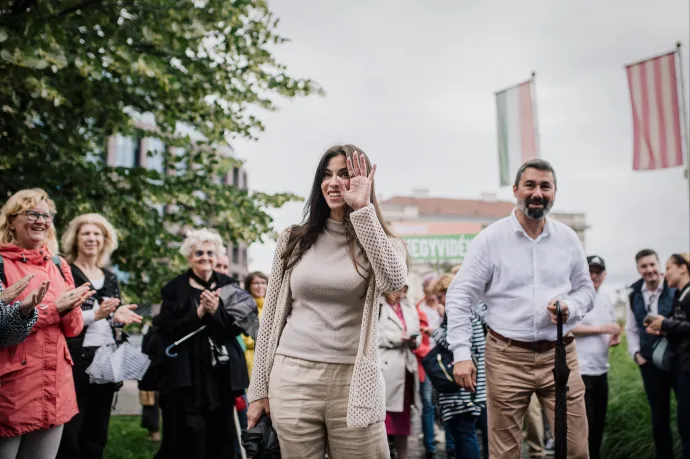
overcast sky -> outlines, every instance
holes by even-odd
[[[632,172],[632,126],[628,88],[623,65],[673,49],[677,40],[683,41],[683,62],[687,99],[689,20],[688,0],[534,1],[442,1],[414,2],[407,0],[334,2],[311,0],[269,1],[274,13],[281,19],[279,31],[292,41],[275,52],[293,75],[312,78],[322,84],[327,96],[279,102],[280,111],[262,115],[266,128],[258,142],[238,141],[235,145],[249,172],[250,188],[268,192],[291,192],[307,195],[318,159],[331,144],[352,143],[362,148],[377,165],[378,198],[410,194],[414,188],[427,188],[433,197],[477,198],[484,192],[498,192],[500,198],[513,200],[512,189],[499,189],[494,92],[529,78],[532,71],[536,71],[536,95],[542,156],[553,163],[560,181],[554,211],[585,212],[591,228],[586,233],[587,252],[603,256],[609,266],[608,282],[611,287],[636,280],[635,251],[648,246],[658,250],[664,262],[672,251],[687,251],[690,244],[688,186],[681,168],[647,172]],[[274,242],[250,247],[250,269],[270,270]],[[277,230],[301,219],[302,203],[293,203],[273,213]]]

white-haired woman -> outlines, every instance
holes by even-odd
[[[115,326],[141,322],[141,317],[133,312],[137,305],[120,305],[121,299],[119,282],[115,274],[106,269],[111,255],[118,245],[116,230],[102,215],[91,213],[78,216],[72,220],[62,238],[62,249],[70,266],[76,287],[89,283],[95,294],[81,306],[85,328],[79,335],[66,340],[74,363],[72,369],[79,411],[64,427],[57,459],[101,458],[108,440],[108,427],[114,394],[118,387],[114,384],[91,384],[86,370],[91,364],[99,347],[116,344]]]
[[[235,434],[233,407],[235,396],[241,394],[248,385],[248,375],[237,336],[242,331],[235,326],[231,317],[223,308],[217,290],[225,285],[232,283],[232,279],[214,271],[215,261],[224,248],[220,235],[206,228],[189,232],[180,251],[188,260],[190,269],[172,280],[161,289],[162,301],[160,314],[153,321],[164,343],[172,343],[204,326],[203,330],[178,345],[175,350],[178,356],[167,361],[159,392],[163,423],[163,439],[156,458],[235,458]]]

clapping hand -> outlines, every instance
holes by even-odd
[[[108,298],[103,300],[98,309],[94,313],[94,320],[98,321],[99,320],[107,318],[112,313],[116,310],[120,303],[120,300],[116,298]]]
[[[139,307],[135,304],[130,304],[118,307],[113,317],[113,321],[123,325],[127,325],[133,323],[141,323],[143,318],[139,315],[133,311]]]
[[[219,307],[219,295],[218,291],[213,292],[206,290],[204,290],[201,295],[201,302],[200,306],[203,307],[204,311],[209,314],[214,315]]]
[[[365,207],[371,202],[371,189],[377,165],[373,165],[369,174],[367,176],[367,166],[364,154],[358,154],[356,150],[353,154],[352,159],[348,157],[346,161],[349,178],[349,185],[347,185],[345,179],[337,176],[337,182],[342,196],[346,204],[356,211]]]
[[[41,302],[48,290],[50,285],[50,281],[46,281],[41,283],[39,287],[32,291],[22,302],[20,309],[20,314],[24,317],[28,317],[36,306]]]
[[[94,295],[96,291],[90,289],[90,283],[87,282],[81,286],[64,292],[56,299],[56,307],[58,312],[62,313],[73,309],[82,305],[85,300]]]
[[[3,303],[8,304],[12,303],[26,288],[31,280],[34,276],[33,274],[29,274],[24,277],[17,282],[7,287],[0,295],[0,299]]]

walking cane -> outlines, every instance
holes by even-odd
[[[554,377],[555,385],[555,433],[554,437],[555,449],[555,459],[567,459],[567,436],[568,430],[567,407],[567,402],[568,382],[570,370],[567,365],[565,344],[563,340],[563,312],[561,308],[560,302],[556,302],[557,328],[557,337],[555,351]]]
[[[177,341],[170,345],[165,349],[165,353],[168,357],[173,358],[177,357],[179,355],[176,353],[172,353],[172,349],[188,339],[206,329],[208,325],[203,325],[203,326],[183,337]]]

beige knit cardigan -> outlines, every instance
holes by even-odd
[[[387,236],[377,218],[374,206],[370,204],[365,208],[352,212],[350,216],[356,235],[366,254],[373,271],[373,280],[368,287],[363,314],[358,349],[354,366],[347,411],[347,426],[352,427],[363,427],[385,420],[386,411],[384,381],[378,357],[378,329],[379,299],[381,294],[400,290],[405,285],[407,277],[406,248],[401,240]],[[290,288],[291,269],[284,271],[282,255],[287,245],[290,232],[289,228],[282,232],[278,240],[255,348],[255,360],[248,395],[249,402],[268,397],[268,383],[278,344],[291,309],[292,294]]]

